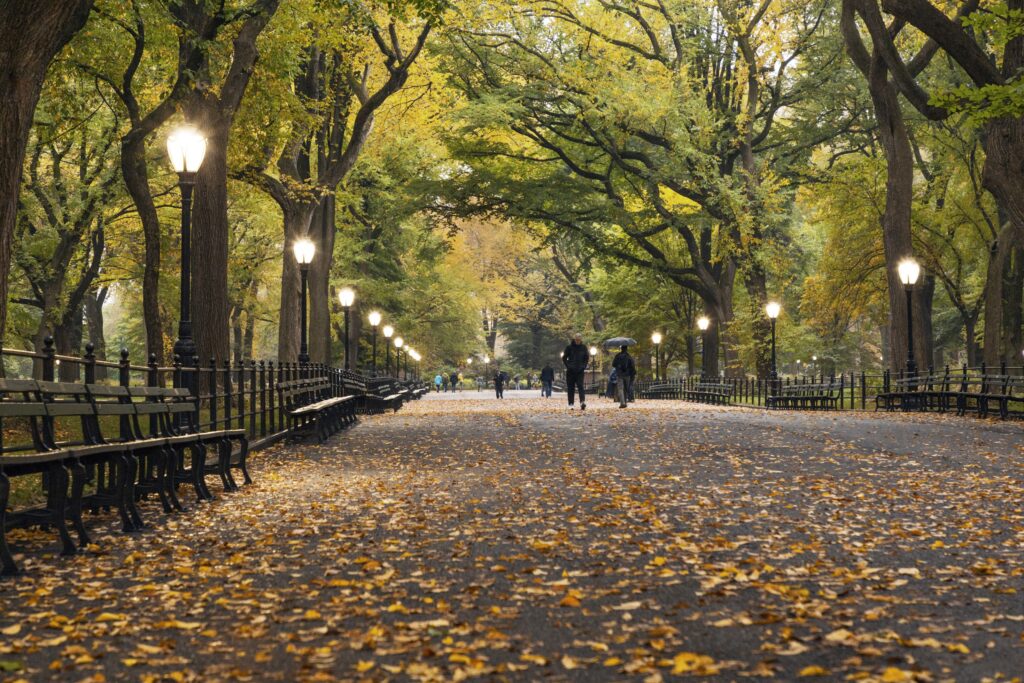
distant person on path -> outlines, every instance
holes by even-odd
[[[453,371],[450,377],[451,389],[454,394],[457,390],[459,381],[459,376],[457,371]]]
[[[613,367],[618,376],[618,380],[616,383],[616,393],[620,408],[626,408],[632,392],[632,382],[636,375],[636,368],[634,360],[629,354],[627,346],[622,346],[620,351],[613,360]]]
[[[552,391],[554,379],[554,371],[548,362],[541,371],[540,378],[542,385],[542,397],[550,398],[552,395]]]
[[[497,399],[503,399],[505,379],[505,373],[497,369],[494,376],[494,385]]]
[[[616,389],[618,377],[618,371],[613,367],[609,375],[606,393],[607,398],[615,400],[616,396]]]
[[[585,373],[589,360],[589,351],[582,341],[581,333],[575,333],[570,344],[566,348],[563,354],[563,360],[566,370],[566,378],[568,401],[571,410],[574,405],[574,394],[577,390],[580,400],[581,410],[585,410],[586,406],[584,389]]]
[[[442,384],[442,376],[439,372],[434,379],[435,389],[436,392],[440,392]]]

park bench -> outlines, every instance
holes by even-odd
[[[952,390],[952,381],[948,368],[944,373],[930,372],[924,375],[912,377],[900,377],[895,380],[890,391],[881,392],[875,397],[876,411],[883,408],[888,411],[897,410],[934,410],[945,413],[953,407],[956,393]]]
[[[366,413],[380,413],[390,409],[396,412],[401,408],[403,401],[407,394],[407,390],[388,388],[392,393],[384,394],[377,393],[372,390],[366,378],[354,372],[344,372],[343,379],[345,390],[357,398],[359,407]]]
[[[1008,376],[1005,381],[1002,393],[998,396],[990,398],[997,403],[1000,417],[1006,419],[1012,415],[1017,416],[1024,415],[1024,376]]]
[[[968,412],[972,412],[979,417],[987,417],[989,410],[989,403],[994,400],[998,403],[998,397],[1002,396],[1005,385],[1009,378],[1005,375],[980,373],[965,369],[958,383],[959,387],[954,393],[957,416],[965,416]]]
[[[645,387],[642,393],[642,397],[646,399],[678,399],[682,397],[683,392],[682,385],[673,383],[652,383]]]
[[[194,399],[187,390],[150,387],[131,388],[93,384],[0,379],[0,421],[0,434],[25,435],[29,442],[10,446],[0,441],[0,562],[5,575],[19,570],[6,542],[6,529],[31,526],[53,527],[57,531],[64,555],[74,554],[78,550],[67,528],[70,520],[83,547],[91,541],[83,520],[83,510],[118,509],[125,532],[145,527],[135,501],[149,493],[158,493],[165,512],[181,508],[174,494],[177,449],[189,446],[197,448],[226,439],[244,440],[244,435],[234,431],[181,433],[173,431],[171,419],[176,404],[194,411]],[[40,475],[46,502],[8,513],[11,477]],[[163,426],[155,432],[143,430],[140,419],[147,419]],[[84,493],[88,483],[95,485],[92,493]],[[204,463],[197,476],[210,472]],[[239,457],[239,466],[244,465],[244,455]],[[172,404],[160,399],[170,397]]]
[[[277,387],[280,403],[287,416],[289,430],[295,433],[315,432],[320,442],[355,422],[355,398],[351,396],[335,396],[333,386],[328,377],[317,376],[307,378],[278,382]]]
[[[175,498],[176,488],[183,483],[192,484],[199,500],[214,499],[205,482],[206,476],[215,475],[220,478],[225,491],[236,491],[239,487],[232,474],[232,470],[240,470],[245,485],[252,482],[247,465],[249,449],[248,437],[244,429],[219,429],[201,430],[196,421],[196,400],[187,388],[131,387],[127,389],[137,412],[132,431],[140,438],[166,438],[174,456],[169,470],[170,495],[175,506],[180,507]],[[142,429],[137,417],[143,413],[156,415],[156,419],[150,421],[148,434]],[[186,449],[192,456],[186,460]]]
[[[843,385],[842,381],[833,381],[828,382],[791,384],[778,387],[777,393],[768,396],[766,404],[767,408],[784,408],[800,410],[821,410],[836,409]]]
[[[683,391],[683,399],[690,401],[722,405],[727,405],[731,402],[732,388],[731,384],[716,382],[698,382],[694,388]]]

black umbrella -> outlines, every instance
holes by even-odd
[[[615,349],[624,346],[632,346],[637,344],[637,340],[626,337],[616,337],[606,340],[603,344],[605,350]]]

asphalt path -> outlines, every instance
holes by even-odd
[[[1024,673],[1024,425],[936,416],[847,413],[815,414],[699,406],[672,401],[638,402],[623,411],[606,399],[591,398],[586,412],[567,409],[564,393],[542,400],[536,391],[508,391],[503,402],[486,392],[436,393],[391,415],[369,417],[324,445],[293,444],[254,456],[255,485],[167,518],[151,502],[143,505],[153,528],[138,535],[120,535],[111,516],[93,519],[97,546],[75,558],[57,559],[48,533],[13,534],[26,573],[0,582],[0,670],[7,680],[486,680],[660,681],[700,674],[711,680],[795,680],[958,681],[1009,680]]]

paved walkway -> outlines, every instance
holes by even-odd
[[[776,680],[977,681],[1006,679],[1024,672],[1024,425],[914,416],[792,414],[653,401],[621,410],[595,399],[584,413],[567,411],[563,398],[495,401],[466,394],[425,399],[394,415],[372,417],[323,446],[303,445],[257,454],[254,486],[174,517],[146,505],[154,530],[128,537],[115,531],[113,516],[94,520],[97,547],[75,559],[59,560],[49,535],[15,536],[27,573],[0,581],[0,678],[35,680],[426,680],[665,680],[700,674],[715,680]]]

